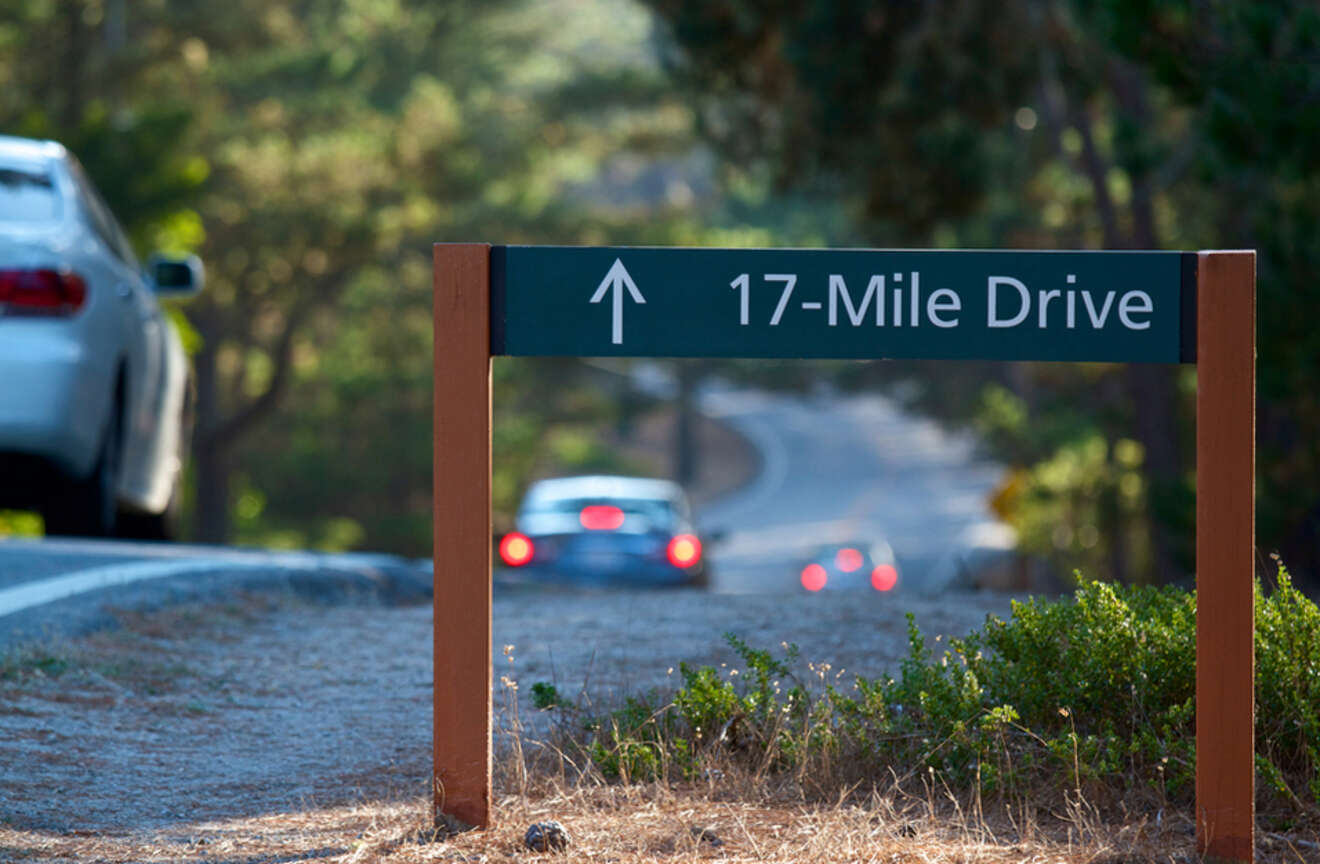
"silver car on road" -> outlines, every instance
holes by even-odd
[[[0,508],[36,509],[42,513],[48,533],[105,536],[123,534],[164,539],[172,533],[191,412],[189,366],[176,329],[162,313],[157,296],[189,296],[201,288],[202,272],[198,259],[153,256],[145,270],[139,264],[124,233],[72,154],[58,143],[0,136]]]

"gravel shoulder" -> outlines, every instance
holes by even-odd
[[[431,608],[319,606],[294,598],[255,596],[233,603],[120,614],[121,627],[65,643],[46,643],[6,657],[0,668],[0,853],[35,848],[38,840],[81,836],[174,839],[245,831],[243,819],[316,807],[351,807],[364,801],[415,799],[429,787],[431,722]],[[673,684],[668,670],[682,661],[737,666],[721,635],[731,630],[756,647],[797,642],[804,660],[831,664],[833,675],[879,675],[905,653],[905,611],[913,611],[926,634],[959,634],[980,623],[987,612],[1006,613],[1008,599],[990,595],[950,596],[942,600],[835,596],[720,596],[694,592],[600,593],[503,592],[494,605],[496,705],[502,704],[501,676],[519,680],[524,701],[534,681],[552,681],[565,693],[585,692],[599,705],[625,694]]]
[[[549,681],[568,696],[583,695],[598,703],[613,704],[628,694],[675,687],[678,663],[707,664],[736,670],[740,661],[724,640],[724,634],[733,633],[753,647],[780,653],[785,642],[799,646],[803,676],[816,675],[806,665],[829,665],[831,678],[875,677],[894,669],[908,651],[906,613],[912,613],[932,647],[939,647],[935,640],[961,635],[983,623],[987,614],[1009,615],[1011,598],[999,594],[952,593],[939,597],[840,593],[736,595],[665,591],[609,593],[541,592],[496,597],[494,615],[497,696],[502,673],[524,684]],[[509,656],[500,656],[506,645],[514,645]]]

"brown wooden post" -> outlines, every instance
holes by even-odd
[[[447,816],[482,829],[490,824],[492,755],[491,716],[492,645],[491,640],[491,373],[489,311],[489,244],[437,244],[434,248],[434,359],[433,542],[434,584],[433,687],[434,806],[437,823]]]
[[[1255,291],[1255,253],[1251,251],[1201,252],[1198,257],[1197,363],[1198,367],[1196,559],[1197,584],[1196,797],[1198,851],[1212,860],[1254,861],[1254,605]]]

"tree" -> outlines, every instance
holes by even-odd
[[[431,341],[430,243],[440,240],[482,239],[500,242],[668,242],[679,206],[634,195],[608,160],[624,163],[681,161],[691,138],[671,96],[661,87],[659,66],[627,53],[642,39],[636,22],[605,14],[619,5],[603,2],[594,21],[588,5],[574,3],[476,5],[443,39],[418,40],[416,50],[395,46],[377,52],[389,58],[390,88],[371,87],[369,122],[388,141],[373,170],[390,172],[381,185],[389,197],[371,213],[378,236],[373,256],[346,270],[336,305],[316,311],[294,339],[285,395],[258,428],[228,451],[229,500],[236,505],[235,536],[247,542],[343,547],[368,544],[374,548],[421,555],[430,545]],[[497,520],[507,518],[533,476],[553,470],[623,468],[600,440],[616,411],[587,368],[575,360],[496,361],[494,493]],[[555,26],[570,9],[579,16],[573,28]],[[407,88],[401,98],[386,95],[396,86]],[[278,212],[270,217],[284,223],[298,221]]]
[[[4,0],[0,33],[0,129],[62,140],[81,156],[142,250],[157,246],[199,252],[208,267],[208,288],[185,312],[192,324],[197,404],[192,476],[194,537],[218,543],[230,538],[235,507],[251,515],[263,498],[293,510],[264,513],[280,524],[343,524],[343,516],[390,512],[380,501],[406,500],[411,514],[427,507],[429,450],[429,244],[441,239],[574,240],[625,229],[629,214],[593,219],[586,214],[589,193],[571,190],[592,180],[603,154],[621,148],[658,153],[678,138],[654,69],[582,49],[583,34],[632,24],[579,3],[477,2],[374,4],[348,0],[241,0],[221,17],[198,1],[130,7],[118,0]],[[527,380],[551,406],[578,379],[572,363],[540,373],[519,367],[501,392],[516,395]],[[348,454],[369,488],[356,495],[317,483]],[[592,27],[558,28],[558,45],[542,34],[570,10],[599,19]],[[321,424],[309,436],[301,411]],[[33,53],[68,62],[32,63]],[[529,441],[531,454],[541,451],[539,432]]]
[[[702,104],[703,131],[726,154],[731,174],[750,164],[786,188],[822,190],[847,200],[871,244],[1140,248],[1251,245],[1261,247],[1262,323],[1294,331],[1318,303],[1304,268],[1315,251],[1314,157],[1304,142],[1314,135],[1314,113],[1296,109],[1316,99],[1317,12],[1307,5],[1033,0],[994,5],[961,0],[909,5],[795,0],[767,5],[732,1],[647,0],[670,25],[672,65]],[[1191,564],[1188,540],[1191,515],[1190,404],[1175,369],[1130,368],[1074,371],[1034,369],[1004,378],[985,368],[976,372],[985,383],[1008,383],[1038,425],[1060,395],[1073,413],[1086,400],[1090,428],[1103,432],[1111,458],[1134,430],[1148,488],[1142,507],[1151,517],[1146,567],[1116,547],[1108,563],[1121,574],[1172,578]],[[1320,509],[1313,491],[1320,476],[1307,447],[1263,447],[1263,478],[1290,477],[1297,492],[1267,480],[1262,506],[1262,530],[1276,544],[1301,531],[1315,562]],[[1261,348],[1264,440],[1278,443],[1277,429],[1312,430],[1314,379],[1300,359],[1315,337],[1299,334],[1295,341]],[[1065,443],[1056,435],[1034,435],[1027,462],[1046,459]],[[1295,262],[1287,304],[1273,304],[1268,282]],[[1092,433],[1074,423],[1073,443]],[[1116,481],[1127,469],[1116,460],[1110,471]]]

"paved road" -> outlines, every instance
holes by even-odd
[[[95,627],[107,619],[107,609],[151,607],[182,600],[224,597],[245,590],[285,590],[313,597],[338,597],[350,592],[391,600],[419,598],[429,593],[429,574],[405,560],[383,555],[331,555],[303,552],[280,552],[222,547],[87,540],[9,540],[0,540],[0,645],[28,638],[70,634]]]
[[[714,591],[730,593],[801,591],[796,579],[803,560],[821,543],[884,539],[896,549],[905,591],[936,592],[956,581],[962,563],[984,551],[1011,547],[1011,533],[991,516],[984,503],[1001,470],[976,458],[971,439],[946,433],[933,423],[905,414],[885,397],[826,395],[799,397],[711,386],[702,394],[701,410],[738,428],[761,452],[762,470],[749,486],[708,506],[699,516],[704,528],[724,530],[727,536],[709,552],[715,567]],[[411,562],[382,555],[330,555],[199,546],[76,540],[0,540],[0,645],[21,637],[88,629],[105,620],[107,605],[125,608],[231,595],[235,590],[281,588],[315,596],[336,596],[348,591],[366,592],[388,599],[419,599],[429,591],[429,572]]]
[[[986,501],[990,491],[1002,476],[1002,469],[977,457],[971,437],[948,433],[934,423],[903,412],[886,396],[825,394],[807,397],[759,393],[715,387],[702,394],[702,411],[731,424],[755,444],[763,456],[762,472],[749,487],[711,504],[699,516],[704,530],[727,530],[727,537],[711,551],[715,590],[729,592],[799,590],[798,569],[815,548],[825,543],[885,539],[896,550],[905,590],[933,592],[949,587],[968,563],[1012,548],[1012,532],[989,512]]]

